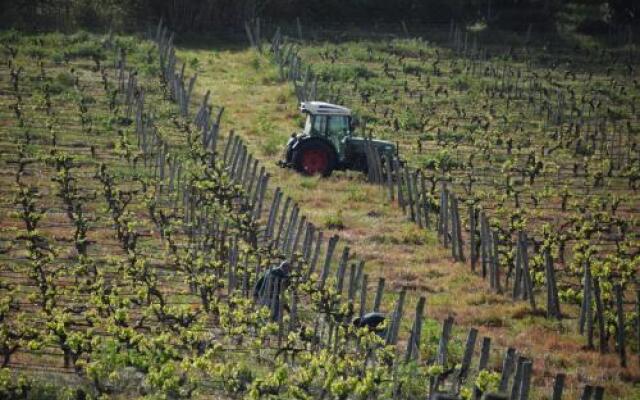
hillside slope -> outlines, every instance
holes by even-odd
[[[351,248],[353,254],[366,261],[365,269],[372,278],[383,277],[393,289],[408,288],[412,304],[420,295],[427,298],[426,317],[440,321],[451,314],[461,334],[473,325],[493,339],[497,348],[514,347],[534,359],[536,398],[550,392],[555,372],[567,371],[567,395],[575,397],[583,381],[593,380],[605,385],[609,396],[630,398],[634,397],[630,382],[638,371],[620,369],[615,355],[601,355],[595,351],[584,351],[585,340],[575,333],[575,320],[570,318],[560,322],[549,321],[541,315],[532,313],[524,302],[514,302],[505,296],[489,294],[486,282],[470,271],[468,266],[453,262],[448,251],[438,243],[434,232],[421,231],[405,217],[397,206],[387,204],[384,192],[378,187],[368,184],[362,174],[338,172],[328,179],[303,177],[291,170],[283,170],[275,165],[290,134],[300,129],[300,119],[293,91],[289,84],[278,81],[278,71],[268,58],[244,47],[191,46],[187,43],[180,46],[180,55],[197,69],[200,93],[210,90],[213,97],[225,105],[224,124],[246,139],[253,154],[265,162],[276,186],[280,186],[295,200],[314,223],[339,235]],[[501,362],[501,351],[496,348],[492,361],[497,369]],[[330,229],[337,223],[344,225],[343,229]],[[565,312],[576,316],[576,310],[567,308]]]

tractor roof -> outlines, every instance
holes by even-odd
[[[338,115],[351,116],[351,110],[345,107],[324,102],[314,101],[309,102],[302,102],[300,106],[301,112],[305,113],[309,113],[315,115]]]

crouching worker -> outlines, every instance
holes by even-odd
[[[253,293],[254,299],[256,303],[268,306],[272,309],[272,316],[273,320],[278,320],[279,316],[279,304],[280,298],[279,294],[283,292],[289,284],[290,276],[290,263],[287,261],[283,261],[279,266],[270,268],[261,275],[256,282]]]
[[[353,320],[353,325],[357,328],[367,328],[371,331],[376,333],[378,336],[383,337],[386,335],[386,329],[382,326],[385,320],[384,314],[377,312],[371,312],[366,314],[361,317],[363,318],[357,317]]]

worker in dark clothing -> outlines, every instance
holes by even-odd
[[[356,317],[353,321],[353,325],[358,328],[362,328],[366,327],[370,330],[379,334],[383,334],[385,330],[379,326],[382,325],[385,320],[384,314],[377,312],[369,312],[371,313],[364,314],[362,318]]]
[[[260,301],[265,294],[264,292],[268,289],[267,285],[269,281],[273,281],[273,287],[279,287],[280,291],[284,290],[288,284],[290,276],[290,264],[288,261],[284,261],[277,267],[269,269],[262,274],[256,282],[253,293],[255,301]]]

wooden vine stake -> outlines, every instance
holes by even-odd
[[[411,360],[414,358],[419,356],[419,349],[421,334],[423,316],[426,299],[425,297],[420,297],[418,302],[416,308],[413,326],[410,335],[407,345],[405,356],[405,363]]]
[[[544,253],[545,268],[547,284],[547,317],[552,318],[561,319],[558,291],[555,276],[555,271],[549,248],[545,248]]]
[[[620,363],[621,367],[626,368],[627,366],[626,354],[625,337],[625,318],[623,306],[623,290],[621,284],[616,284],[614,287],[616,305],[617,319],[616,337],[617,339],[617,349],[620,359]]]

